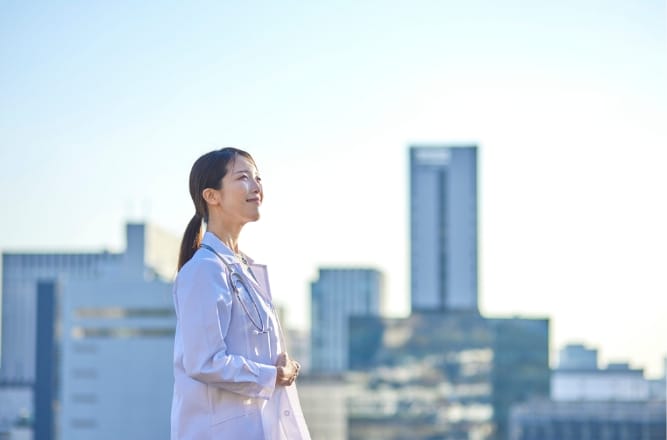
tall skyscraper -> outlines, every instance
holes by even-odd
[[[319,279],[311,284],[311,321],[312,337],[311,341],[312,371],[319,373],[337,373],[345,371],[348,367],[348,342],[349,318],[353,316],[379,316],[381,304],[382,276],[380,272],[374,269],[350,268],[319,269]]]
[[[478,311],[477,192],[477,146],[438,147],[412,146],[409,151],[410,162],[411,292],[412,312]]]

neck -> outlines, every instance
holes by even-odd
[[[207,225],[207,231],[213,233],[218,238],[231,250],[235,253],[239,253],[238,244],[238,239],[243,225],[234,225],[226,224],[221,221],[210,221]]]

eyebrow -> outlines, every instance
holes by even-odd
[[[252,173],[252,170],[248,169],[243,169],[245,170],[239,170],[234,172],[234,174],[248,173]],[[259,174],[259,172],[257,171],[254,172],[257,174]]]

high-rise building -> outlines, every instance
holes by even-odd
[[[477,192],[477,146],[436,147],[422,146],[412,146],[409,151],[410,165],[410,226],[411,304],[413,312],[446,311],[478,311]]]
[[[311,283],[311,368],[313,372],[324,373],[337,373],[345,371],[348,367],[348,334],[349,318],[353,316],[379,316],[381,305],[382,277],[381,273],[374,269],[352,268],[328,268],[319,270],[319,279]]]
[[[32,410],[25,418],[31,420],[35,438],[99,439],[132,438],[155,439],[169,437],[169,408],[171,403],[173,338],[175,322],[171,293],[178,252],[178,239],[151,225],[127,224],[127,247],[124,253],[3,253],[3,358],[2,362],[4,379],[0,376],[0,397],[12,397],[6,384],[21,384],[31,394],[32,408],[21,401],[13,398],[15,408],[3,408],[2,413],[15,419],[17,414]],[[17,423],[9,419],[0,430],[14,429]]]
[[[126,224],[127,248],[124,253],[112,253],[107,251],[70,253],[2,252],[2,315],[0,325],[0,381],[11,382],[31,382],[35,380],[36,340],[37,286],[39,280],[55,280],[62,282],[94,280],[105,274],[134,274],[148,278],[161,277],[165,279],[172,279],[176,272],[176,260],[179,240],[155,226],[136,223]]]
[[[173,379],[173,344],[175,320],[172,298],[172,283],[167,280],[110,274],[100,279],[63,283],[59,291],[62,303],[58,309],[62,335],[59,342],[60,359],[57,374],[59,411],[56,415],[58,438],[74,440],[111,440],[121,438],[155,440],[169,438],[169,424]]]
[[[33,382],[35,378],[37,314],[37,284],[39,280],[55,280],[96,279],[107,267],[122,264],[123,254],[105,252],[93,253],[58,253],[4,252],[2,258],[2,308],[0,362],[0,381],[16,381]]]

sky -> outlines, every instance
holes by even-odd
[[[309,289],[320,267],[371,267],[383,271],[386,284],[384,314],[399,317],[409,314],[408,146],[478,144],[480,311],[487,316],[549,317],[553,364],[564,343],[583,343],[599,350],[600,363],[625,361],[655,377],[662,373],[667,347],[667,206],[665,202],[667,149],[667,15],[664,1],[536,0],[287,1],[111,2],[65,1],[0,1],[0,251],[123,251],[126,221],[149,221],[180,237],[194,210],[188,191],[188,175],[193,162],[203,153],[227,146],[241,147],[256,157],[266,192],[261,221],[245,227],[240,242],[244,252],[268,264],[275,301],[286,309],[289,327],[309,328]]]

